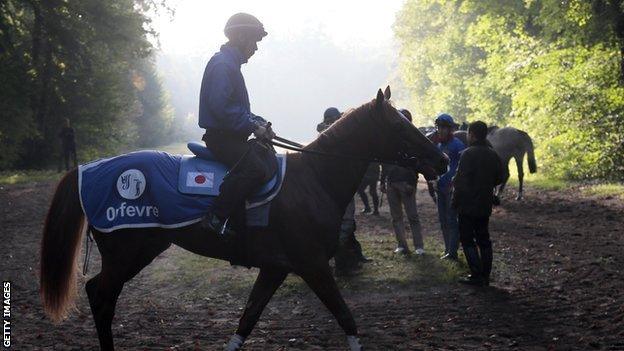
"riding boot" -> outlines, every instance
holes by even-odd
[[[485,286],[489,285],[489,279],[492,267],[493,255],[493,251],[491,245],[490,247],[484,248],[480,248],[481,259],[482,265],[482,275],[484,282]]]
[[[216,214],[210,213],[203,217],[200,225],[203,230],[215,233],[220,237],[225,238],[230,238],[236,236],[236,232],[229,228],[228,223],[228,219],[222,220]]]

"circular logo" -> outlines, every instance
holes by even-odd
[[[126,199],[131,200],[139,198],[143,193],[145,189],[146,185],[146,180],[144,174],[140,170],[134,169],[128,169],[122,173],[119,177],[117,181],[117,190],[120,196]]]
[[[205,183],[206,179],[207,178],[203,175],[197,175],[194,180],[195,180],[195,183],[200,184],[201,184]]]

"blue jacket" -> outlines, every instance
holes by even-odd
[[[204,128],[232,132],[246,138],[255,130],[256,126],[251,119],[253,115],[250,110],[250,103],[244,79],[240,69],[242,64],[246,62],[239,50],[231,46],[223,45],[219,51],[210,60],[205,69],[201,86],[199,108],[199,127]]]
[[[438,187],[440,191],[447,192],[450,190],[452,179],[456,174],[461,153],[466,147],[459,139],[453,136],[451,140],[445,143],[438,143],[438,148],[449,157],[450,161],[448,171],[439,177]]]

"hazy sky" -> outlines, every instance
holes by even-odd
[[[209,58],[226,41],[222,30],[228,17],[237,12],[248,12],[260,18],[269,34],[259,45],[259,50],[242,69],[247,83],[253,112],[272,121],[278,134],[301,140],[309,140],[316,135],[315,126],[319,122],[326,107],[335,106],[342,110],[351,107],[355,107],[373,98],[377,89],[388,83],[396,62],[392,25],[403,0],[369,1],[342,0],[288,1],[264,1],[240,0],[236,1],[174,0],[169,3],[175,8],[175,16],[171,19],[165,16],[154,19],[154,25],[159,33],[161,52],[167,64],[161,64],[166,87],[177,90],[170,92],[176,102],[186,98],[188,113],[196,113],[196,107],[191,102],[196,100],[204,67]]]

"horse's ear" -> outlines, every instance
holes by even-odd
[[[390,100],[391,94],[390,86],[389,85],[385,88],[384,92],[384,96],[386,100]]]
[[[385,99],[384,95],[381,89],[379,89],[376,97],[375,106],[377,110],[382,110],[383,106],[383,103]]]

